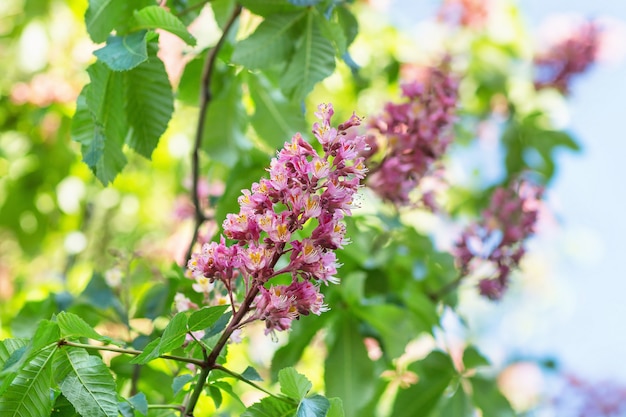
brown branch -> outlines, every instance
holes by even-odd
[[[205,62],[202,73],[201,84],[200,108],[192,156],[192,177],[193,183],[191,192],[191,196],[195,211],[194,221],[195,220],[194,232],[187,251],[186,260],[190,259],[193,249],[193,247],[197,240],[200,228],[207,219],[202,211],[198,195],[199,173],[199,153],[202,143],[206,121],[206,117],[209,106],[212,99],[211,83],[218,54],[226,40],[229,31],[242,11],[242,6],[237,3],[229,19],[224,27],[223,32],[217,43],[209,53]]]

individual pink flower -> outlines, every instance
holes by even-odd
[[[406,205],[410,203],[410,194],[424,178],[432,175],[438,168],[438,164],[452,140],[452,128],[455,120],[458,95],[456,78],[448,73],[446,61],[440,68],[423,68],[416,80],[402,85],[402,95],[406,100],[400,104],[386,103],[384,113],[370,122],[371,135],[377,138],[384,155],[378,166],[372,166],[367,185],[384,199],[398,205]]]
[[[592,21],[584,21],[576,27],[572,28],[566,36],[551,44],[544,50],[538,53],[534,58],[535,80],[536,89],[554,88],[564,94],[569,93],[572,77],[583,73],[597,60],[601,45],[603,29],[596,23]]]
[[[233,304],[236,299],[234,279],[241,276],[246,292],[243,305],[250,313],[244,324],[255,319],[265,321],[267,334],[289,329],[293,320],[310,313],[319,314],[327,309],[318,285],[339,282],[335,276],[339,266],[334,250],[348,243],[345,237],[346,229],[343,220],[355,206],[355,195],[367,170],[360,154],[368,149],[363,136],[356,135],[353,128],[360,124],[360,120],[354,113],[349,120],[335,128],[330,124],[334,111],[331,104],[319,105],[316,114],[321,120],[313,125],[313,134],[323,147],[320,154],[297,133],[270,162],[268,179],[262,179],[247,190],[243,190],[238,200],[240,207],[239,213],[229,213],[223,223],[224,235],[234,243],[227,246],[225,239],[205,245],[199,253],[194,253],[188,264],[190,275],[198,281],[204,279],[211,283],[218,281],[223,283]],[[291,286],[273,285],[269,280],[281,274],[291,274],[292,282]],[[302,235],[305,224],[311,225],[313,231],[310,236]],[[281,258],[289,258],[287,263],[278,263]],[[195,284],[199,289],[200,281]]]
[[[535,226],[537,222],[543,188],[526,181],[517,181],[507,188],[497,188],[493,194],[488,208],[483,211],[480,221],[469,226],[462,234],[455,247],[455,254],[458,265],[463,275],[468,275],[479,263],[488,262],[494,266],[494,271],[488,276],[482,277],[479,283],[479,289],[480,293],[490,299],[500,299],[508,286],[511,271],[517,268],[525,252],[524,244],[527,238],[535,232]]]

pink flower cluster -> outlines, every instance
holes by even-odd
[[[571,415],[581,417],[602,417],[621,416],[626,415],[626,387],[615,381],[608,380],[595,382],[583,380],[579,377],[572,375],[564,375],[564,385],[557,397],[553,399],[554,411],[559,415]]]
[[[479,292],[490,299],[500,299],[508,285],[510,272],[517,267],[525,252],[524,243],[527,238],[534,233],[543,192],[543,188],[526,181],[514,182],[513,187],[505,188],[497,188],[493,194],[489,207],[482,214],[480,222],[469,227],[463,232],[455,247],[455,255],[462,274],[466,275],[485,262],[491,263],[495,270],[479,281]]]
[[[289,329],[292,320],[310,313],[318,315],[326,309],[322,295],[319,291],[319,283],[339,282],[335,275],[339,266],[334,250],[348,243],[345,234],[344,216],[351,214],[357,189],[366,172],[363,158],[359,156],[366,148],[364,137],[355,135],[351,128],[360,124],[360,120],[354,113],[349,120],[335,128],[330,123],[334,112],[331,104],[321,104],[315,114],[321,120],[313,125],[313,133],[324,149],[322,156],[297,133],[271,161],[268,177],[252,185],[250,190],[243,190],[239,198],[240,210],[238,214],[228,214],[223,224],[224,235],[235,242],[229,246],[222,235],[220,241],[203,245],[201,252],[193,254],[188,264],[191,275],[199,283],[205,280],[221,282],[229,293],[234,308],[235,278],[242,277],[247,294],[256,294],[250,307],[253,312],[248,321],[258,319],[266,321],[267,333]],[[272,285],[267,282],[272,278],[284,274],[291,274],[291,285]],[[276,267],[283,255],[288,255],[284,267]],[[308,236],[301,230],[312,230]]]
[[[399,205],[405,205],[410,202],[409,193],[416,188],[423,178],[436,172],[437,164],[452,140],[452,128],[455,118],[458,95],[458,80],[447,72],[447,62],[440,68],[431,67],[423,70],[417,80],[402,85],[402,96],[407,100],[401,104],[387,103],[382,115],[373,119],[370,125],[373,131],[368,140],[373,143],[376,137],[382,137],[381,145],[386,151],[379,165],[371,168],[371,173],[368,177],[368,186],[384,199]],[[427,196],[423,196],[422,201],[427,207],[432,205]]]
[[[596,60],[600,48],[602,32],[600,26],[591,21],[586,21],[572,31],[569,35],[552,45],[544,52],[537,54],[534,60],[535,72],[535,85],[537,89],[554,88],[564,94],[568,93],[572,77],[586,71]]]
[[[444,1],[438,12],[438,19],[452,25],[476,29],[484,27],[489,17],[489,10],[493,6],[489,0],[444,0]]]

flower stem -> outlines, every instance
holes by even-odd
[[[201,207],[198,194],[199,180],[199,151],[201,147],[206,123],[207,112],[212,99],[211,82],[218,54],[224,43],[231,28],[242,11],[242,6],[237,3],[229,19],[225,25],[221,36],[217,43],[207,56],[203,69],[200,88],[201,90],[199,115],[198,119],[192,156],[192,185],[191,196],[195,210],[195,223],[193,235],[188,248],[185,261],[189,259],[193,250],[193,246],[197,240],[200,228],[206,219]]]

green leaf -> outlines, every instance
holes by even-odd
[[[500,392],[495,381],[486,379],[482,377],[471,377],[470,380],[472,387],[472,399],[475,405],[482,410],[482,415],[487,416],[510,417],[516,416],[508,401]]]
[[[144,364],[150,361],[159,357],[159,346],[161,341],[160,337],[154,340],[153,340],[145,346],[142,353],[130,360],[130,362],[134,364]]]
[[[89,6],[85,15],[85,23],[89,34],[92,40],[97,43],[104,42],[115,26],[124,18],[125,10],[122,6],[126,0],[89,0]]]
[[[338,24],[343,28],[344,35],[346,42],[346,47],[350,45],[353,42],[357,35],[359,30],[358,26],[358,22],[354,15],[347,7],[336,7],[335,10],[337,17]]]
[[[286,0],[241,0],[239,3],[251,12],[260,16],[267,17],[274,14],[282,14],[290,12],[297,11],[299,8],[291,4]]]
[[[26,337],[30,338],[39,325],[41,320],[50,318],[57,310],[53,297],[47,297],[46,299],[35,301],[27,301],[22,308],[12,320],[10,324],[11,332],[14,337]]]
[[[171,85],[163,63],[156,55],[156,51],[151,51],[149,59],[145,62],[132,70],[125,73],[127,90],[126,89],[127,110],[131,132],[126,142],[130,147],[146,158],[150,158],[160,139],[167,127],[174,110],[174,99]]]
[[[237,43],[231,58],[233,62],[244,66],[251,69],[257,69],[266,68],[284,61],[288,58],[294,46],[292,40],[291,29],[297,26],[305,13],[299,11],[298,13],[276,14],[268,16],[249,37]]]
[[[56,318],[58,324],[61,331],[61,335],[66,338],[79,338],[83,337],[107,343],[111,343],[112,339],[108,337],[100,335],[88,324],[81,318],[73,313],[65,312],[60,312]]]
[[[56,399],[54,404],[52,408],[52,412],[50,417],[81,417],[76,411],[73,405],[60,393]]]
[[[0,396],[8,388],[15,378],[20,370],[26,362],[29,352],[28,348],[30,347],[26,339],[6,339],[0,343]]]
[[[217,306],[205,307],[199,310],[193,312],[189,318],[188,323],[189,331],[193,331],[204,330],[210,327],[216,323],[229,307],[230,306],[225,305],[221,306]]]
[[[303,375],[299,373],[293,368],[289,367],[281,370],[278,374],[278,378],[282,393],[288,397],[299,401],[303,399],[312,387],[311,382]]]
[[[272,381],[276,381],[280,370],[287,367],[295,365],[301,357],[306,347],[310,345],[312,339],[318,331],[324,327],[329,316],[324,314],[319,317],[303,317],[299,320],[292,323],[292,328],[289,334],[289,342],[277,350],[272,358],[271,371],[271,377]]]
[[[442,398],[441,405],[436,411],[428,417],[447,417],[451,416],[458,417],[471,417],[475,415],[474,410],[467,394],[465,393],[461,384],[460,383],[457,389],[451,397],[446,397]]]
[[[57,373],[66,376],[58,383],[62,393],[72,404],[78,413],[84,416],[97,417],[118,417],[117,397],[114,380],[107,367],[99,356],[89,355],[85,349],[63,348],[60,354]]]
[[[148,403],[146,397],[144,393],[141,392],[133,396],[128,399],[129,403],[133,406],[133,408],[143,415],[147,415],[148,413]]]
[[[332,74],[335,68],[335,50],[331,42],[322,35],[316,22],[315,23],[314,12],[309,12],[306,17],[305,21],[304,32],[299,42],[296,46],[296,51],[287,68],[281,80],[281,88],[291,97],[298,99],[303,99],[313,88],[316,84]]]
[[[26,347],[28,343],[28,339],[11,338],[13,339],[7,339],[0,341],[0,370],[4,369],[6,364],[8,366],[8,362],[10,357],[17,351]]]
[[[265,397],[259,402],[254,404],[245,411],[242,415],[242,417],[290,417],[295,415],[297,409],[295,403],[291,404],[275,397]]]
[[[466,370],[473,369],[482,366],[489,366],[490,364],[488,360],[479,352],[475,346],[468,346],[465,350],[463,354],[463,363]]]
[[[321,395],[315,395],[310,397],[302,399],[298,407],[297,412],[297,417],[326,417],[330,406],[329,400]]]
[[[343,403],[341,399],[337,397],[334,397],[329,399],[329,404],[330,404],[326,417],[345,417],[344,411],[343,408]]]
[[[209,392],[212,399],[215,405],[216,410],[217,408],[218,410],[221,405],[223,400],[223,397],[220,389],[217,387],[213,385],[209,385]]]
[[[298,6],[313,6],[320,3],[322,1],[320,0],[289,0],[290,3],[295,5]]]
[[[184,374],[178,376],[174,378],[172,385],[172,389],[174,393],[174,395],[178,394],[182,388],[194,378],[191,374]]]
[[[343,312],[338,318],[334,325],[333,330],[335,341],[328,349],[328,354],[325,364],[325,373],[324,377],[327,396],[338,397],[342,399],[346,415],[355,416],[360,407],[368,402],[373,392],[376,379],[373,362],[369,359],[362,337],[358,330],[359,322],[354,316],[347,312]]]
[[[250,120],[253,127],[262,140],[272,148],[279,148],[296,133],[305,131],[306,127],[305,119],[300,103],[291,102],[285,97],[279,89],[272,87],[268,80],[264,78],[261,74],[255,76],[251,74],[248,84],[251,96],[254,102],[255,112]]]
[[[319,26],[322,35],[333,43],[336,49],[336,54],[340,56],[347,51],[346,50],[347,46],[346,35],[342,27],[338,21],[325,19],[327,18],[320,13],[316,13],[315,18],[316,22]]]
[[[161,7],[155,5],[153,6],[149,6],[134,12],[134,18],[139,29],[154,29],[159,28],[167,31],[177,36],[189,45],[194,46],[196,45],[196,39],[188,32],[186,27],[178,18],[168,11]]]
[[[148,59],[146,35],[147,31],[138,31],[125,36],[110,36],[107,40],[107,44],[102,48],[94,51],[94,55],[108,66],[111,70],[118,71],[126,71],[136,67]]]
[[[245,405],[241,400],[239,396],[236,392],[234,392],[231,385],[224,381],[216,381],[211,384],[211,385],[219,388],[220,390],[225,392],[229,394],[237,403],[243,407],[245,407]]]
[[[455,369],[449,356],[439,351],[433,351],[426,358],[409,366],[408,370],[418,374],[419,379],[418,383],[398,392],[392,413],[393,417],[404,417],[425,416],[433,410],[439,401],[455,374]]]
[[[262,377],[259,374],[256,370],[256,369],[250,366],[248,366],[241,375],[242,376],[249,381],[263,381]]]
[[[52,385],[52,363],[57,349],[57,345],[52,345],[38,352],[23,369],[20,370],[11,384],[7,389],[0,397],[0,415],[7,417],[37,416],[50,414],[52,405],[52,397],[50,392]]]
[[[187,316],[185,312],[180,312],[173,317],[164,330],[158,349],[159,354],[163,354],[181,346],[184,342],[187,331]]]

